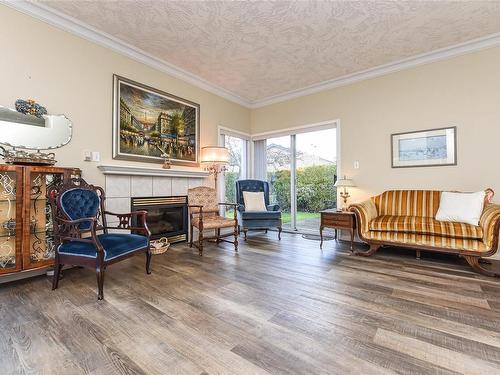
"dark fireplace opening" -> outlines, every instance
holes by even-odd
[[[148,212],[146,221],[151,234],[151,239],[154,240],[166,236],[170,243],[187,241],[188,221],[187,196],[173,196],[171,197],[131,197],[131,205],[132,211],[144,210]],[[137,223],[133,221],[132,224],[134,225]]]

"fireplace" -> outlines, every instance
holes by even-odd
[[[188,221],[187,196],[170,196],[168,197],[131,197],[131,205],[132,211],[144,210],[148,212],[147,219],[147,225],[151,233],[151,240],[158,239],[166,236],[170,243],[187,241]]]

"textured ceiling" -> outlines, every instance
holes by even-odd
[[[45,5],[77,19],[128,43],[158,58],[175,65],[250,101],[259,100],[430,51],[464,42],[500,31],[500,1],[353,1],[241,2],[141,1],[67,1],[40,1]]]

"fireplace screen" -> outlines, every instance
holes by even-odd
[[[183,241],[187,240],[188,219],[187,206],[187,196],[176,196],[174,197],[151,197],[131,198],[132,211],[143,210],[148,212],[147,219],[147,224],[151,234],[151,239],[157,239],[163,237],[167,237],[170,243]],[[137,223],[131,223],[135,225]]]

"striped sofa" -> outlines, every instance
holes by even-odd
[[[370,249],[366,251],[356,251],[357,255],[370,256],[383,245],[390,245],[414,248],[417,250],[417,259],[420,255],[420,250],[427,250],[461,254],[476,271],[492,276],[500,276],[483,267],[480,258],[493,255],[497,251],[500,226],[500,205],[489,203],[494,192],[488,188],[483,212],[478,226],[456,222],[445,222],[436,220],[435,216],[439,207],[441,192],[426,190],[390,190],[361,203],[351,205],[350,210],[356,214],[359,238],[370,245]]]

